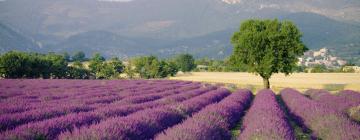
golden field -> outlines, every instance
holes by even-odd
[[[270,82],[272,89],[277,92],[284,88],[288,87],[297,89],[303,91],[313,88],[318,89],[326,89],[330,91],[335,92],[345,89],[349,89],[353,90],[360,91],[360,73],[294,73],[286,77],[284,74],[275,74],[271,77]],[[263,82],[261,77],[254,74],[249,73],[233,72],[191,72],[193,73],[179,74],[175,77],[169,79],[179,80],[194,81],[210,83],[220,83],[226,86],[230,86],[240,88],[247,88],[256,91],[262,88]]]

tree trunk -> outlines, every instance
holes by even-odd
[[[264,86],[265,89],[269,89],[270,87],[270,83],[268,78],[263,78],[263,82]]]

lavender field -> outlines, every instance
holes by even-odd
[[[334,94],[324,90],[309,90],[303,93],[289,88],[282,90],[277,96],[272,90],[262,90],[255,94],[248,90],[242,89],[232,92],[221,87],[201,83],[169,80],[0,80],[0,140],[33,140],[37,139],[54,140],[145,140],[149,139],[162,140],[229,140],[233,139],[250,140],[283,140],[306,139],[341,140],[360,140],[360,93],[353,91],[347,90]]]

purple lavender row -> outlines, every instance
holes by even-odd
[[[313,137],[322,139],[341,140],[351,140],[360,139],[360,126],[357,124],[351,121],[348,117],[341,113],[320,103],[310,99],[306,97],[299,92],[295,90],[291,89],[285,89],[280,92],[283,100],[289,110],[290,114],[294,116],[299,124],[303,125],[312,130],[313,134]]]
[[[106,107],[95,110],[96,113],[102,116],[102,118],[107,118],[115,116],[125,116],[131,113],[149,108],[159,107],[162,106],[170,104],[179,103],[177,102],[183,101],[202,94],[211,90],[214,90],[214,88],[202,88],[197,90],[185,91],[181,92],[181,94],[176,94],[172,95],[156,100],[155,99],[150,101],[146,102],[145,101],[139,104],[128,105],[118,106],[106,106]]]
[[[72,96],[65,98],[61,99],[63,100],[57,101],[57,102],[73,100],[88,98],[99,96],[103,96],[110,95],[111,91],[99,88],[100,89],[89,89],[91,90],[80,89],[82,90],[77,92],[84,92],[87,94],[80,94],[80,96]],[[32,92],[26,94],[24,99],[24,97],[20,96],[17,98],[15,98],[16,99],[20,98],[19,100],[26,100],[26,98],[29,98],[29,96],[33,98],[41,98],[41,96],[50,94],[53,92],[44,90],[43,91],[35,92],[36,93]],[[8,100],[10,101],[8,102],[13,103],[14,100],[14,98],[12,98]],[[68,92],[62,92],[60,95],[66,94]],[[139,91],[140,90],[143,88],[139,87]],[[153,86],[152,88],[154,88]],[[145,89],[147,89],[146,87]],[[51,92],[49,93],[47,92]],[[68,99],[69,98],[71,99]]]
[[[180,86],[164,86],[166,87],[161,87],[153,91],[145,92],[141,92],[134,94],[129,92],[125,94],[121,94],[120,97],[115,96],[111,97],[107,97],[104,95],[115,95],[113,94],[103,94],[105,93],[97,94],[93,94],[91,98],[85,98],[85,101],[83,96],[80,96],[83,98],[78,98],[78,100],[74,100],[66,101],[67,102],[85,102],[86,104],[101,103],[109,103],[114,101],[119,100],[125,97],[131,96],[140,95],[147,93],[161,92],[168,91],[166,90],[182,87]],[[5,106],[1,109],[4,111],[11,112],[22,112],[28,110],[32,110],[31,108],[35,109],[38,108],[40,107],[38,106],[42,106],[42,108],[47,107],[51,107],[55,106],[55,107],[65,101],[61,100],[54,102],[46,103],[48,102],[38,105],[40,104],[30,104],[29,102],[21,101],[22,100],[16,102],[25,103],[22,105],[13,106],[11,105],[3,105]],[[192,88],[195,86],[191,86],[187,88]],[[94,93],[93,91],[90,93]],[[26,109],[22,109],[25,108],[26,106]],[[96,97],[99,96],[101,97]]]
[[[258,92],[254,100],[252,105],[247,113],[244,118],[239,139],[249,140],[252,139],[258,139],[279,140],[293,140],[295,139],[293,130],[287,120],[284,112],[281,108],[277,102],[275,95],[271,90],[264,89]]]
[[[152,109],[148,109],[141,111],[137,112],[126,117],[117,117],[103,121],[96,125],[93,125],[88,128],[76,129],[71,133],[65,133],[60,135],[59,139],[131,139],[138,140],[149,139],[153,138],[155,134],[160,132],[182,121],[186,116],[191,115],[196,112],[208,105],[219,101],[230,94],[229,90],[221,89],[209,92],[175,105],[165,106]]]
[[[92,97],[94,97],[94,93],[98,94],[98,96],[101,96],[108,95],[108,92],[111,93],[111,91],[107,91],[103,89],[92,89],[87,91],[82,90],[82,92],[88,92],[87,94],[77,97],[71,97],[71,99],[69,100],[80,99]],[[154,90],[153,91],[148,88],[154,89],[155,87],[148,86],[142,87],[137,87],[137,92],[143,92],[144,90],[146,91],[153,92],[157,92],[166,90],[171,89],[178,87],[185,86],[183,85],[162,85],[158,87],[162,87],[160,88],[161,89],[157,88]],[[70,99],[65,99],[68,100]],[[63,100],[65,100],[64,98]]]
[[[71,81],[73,80],[69,80],[65,82],[64,81],[56,82],[49,82],[51,83],[55,83],[60,85],[55,85],[53,86],[45,84],[47,80],[28,80],[33,82],[29,83],[23,84],[20,83],[26,82],[27,81],[15,82],[10,82],[14,80],[3,80],[6,81],[11,81],[9,82],[3,83],[10,87],[5,89],[10,90],[17,89],[14,91],[10,91],[10,93],[17,92],[16,90],[21,89],[24,91],[32,91],[34,95],[40,95],[34,93],[40,93],[45,90],[48,91],[52,89],[51,87],[54,87],[56,91],[60,86],[64,88],[65,89],[70,89],[68,88],[67,88],[66,83],[71,83],[76,85],[80,85],[83,83],[94,85],[92,84],[97,83],[97,81],[95,81],[92,83],[90,83],[86,81],[77,81],[77,83],[72,83]],[[177,82],[168,82],[154,81],[156,82],[151,82],[160,85],[175,85],[178,83],[182,84],[180,83],[182,82],[175,81]],[[110,86],[105,85],[103,86],[97,86],[95,89],[100,89],[105,88]],[[132,81],[129,81],[125,84],[128,86],[134,85]],[[145,85],[145,86],[150,82],[143,83],[145,84],[135,85],[138,88],[132,88],[135,89],[139,88],[140,85]],[[46,85],[46,87],[39,87],[35,85]],[[125,82],[119,81],[114,82],[117,83],[123,83]],[[95,86],[91,87],[93,88],[90,88],[90,91],[94,89]],[[65,95],[61,94],[60,95],[62,98]],[[14,84],[10,86],[9,83]],[[111,86],[114,84],[107,84]],[[1,84],[4,81],[0,81]],[[22,86],[18,87],[19,83],[20,85]],[[121,86],[120,84],[119,86],[115,86],[117,87]],[[80,88],[76,86],[74,86],[77,88]],[[31,88],[26,88],[26,87],[30,87]],[[108,82],[106,83],[110,83],[112,82]],[[28,96],[24,96],[25,98]],[[82,88],[84,87],[79,86]],[[57,96],[59,96],[59,95],[58,93]],[[34,88],[35,90],[35,91],[33,90]],[[1,95],[2,93],[2,92],[0,93]],[[53,80],[56,81],[58,80]],[[38,83],[40,84],[35,84]]]
[[[360,93],[356,93],[353,91],[347,90],[349,91],[343,91],[337,95],[333,95],[327,91],[325,90],[320,90],[312,89],[305,92],[313,99],[330,107],[331,108],[335,109],[338,111],[342,112],[346,112],[347,109],[360,105]],[[357,95],[358,97],[355,96]]]
[[[107,117],[116,116],[125,116],[131,113],[148,108],[152,107],[156,107],[168,104],[172,104],[174,103],[183,101],[202,94],[210,90],[214,90],[212,87],[207,89],[200,89],[193,91],[188,91],[181,94],[177,94],[166,97],[156,101],[139,104],[133,105],[124,106],[120,106],[117,108],[106,108],[98,110],[92,112],[80,113],[75,113],[64,116],[43,121],[39,122],[30,123],[22,126],[20,126],[13,130],[3,133],[0,137],[0,139],[35,139],[39,138],[44,139],[56,139],[57,135],[63,132],[68,131],[72,131],[76,127],[86,126],[91,124],[96,123],[103,119],[105,119],[104,116],[109,116]]]
[[[107,104],[106,105],[110,107],[115,107],[120,105],[124,105],[131,104],[140,103],[157,99],[162,98],[162,97],[177,93],[177,92],[188,91],[200,88],[198,85],[190,85],[188,86],[180,87],[169,89],[171,88],[159,88],[155,94],[155,92],[151,92],[143,91],[143,93],[141,94],[132,94],[124,96],[125,97],[121,100]],[[124,95],[123,93],[122,95]]]
[[[0,118],[0,132],[5,130],[12,129],[19,125],[27,123],[33,121],[38,121],[58,116],[60,116],[64,115],[68,113],[77,112],[84,112],[93,110],[93,108],[81,105],[72,105],[64,104],[55,108],[43,108],[45,109],[39,108],[39,109],[27,112],[15,114],[11,114],[1,115]]]
[[[1,114],[12,113],[17,113],[27,111],[29,110],[38,108],[40,106],[45,107],[56,106],[61,103],[66,102],[73,101],[71,100],[56,100],[56,102],[47,101],[45,102],[30,102],[27,100],[16,98],[10,98],[8,102],[4,102],[0,103],[1,105]],[[88,92],[89,91],[84,91],[82,92],[86,92],[89,94],[93,94],[97,92],[94,91]],[[48,91],[45,91],[41,92],[45,94]],[[95,96],[95,97],[92,98],[97,98],[96,97],[96,94],[92,96]],[[59,95],[64,94],[66,93],[62,93]],[[91,98],[89,99],[90,101],[91,99]],[[110,93],[109,95],[111,95]]]
[[[0,118],[0,131],[3,131],[8,129],[12,129],[19,125],[30,122],[35,121],[39,121],[50,118],[64,115],[68,113],[86,111],[90,111],[94,109],[94,108],[85,107],[84,105],[78,105],[76,104],[72,106],[69,106],[69,104],[67,104],[63,106],[59,106],[51,108],[43,108],[22,113],[12,114],[1,115]],[[136,96],[132,98],[125,98],[124,100],[120,100],[120,103],[124,104],[137,103],[145,102],[146,101],[158,99],[168,95],[175,94],[173,93],[168,91],[164,91],[164,92],[157,93],[150,95],[145,96],[147,95]],[[113,98],[109,101],[113,101],[118,98],[113,99]],[[121,104],[117,103],[116,106]],[[189,87],[185,88],[189,90]],[[197,87],[192,87],[195,88]]]
[[[250,104],[252,96],[251,92],[247,90],[240,90],[234,93],[233,93],[224,99],[219,103],[208,106],[192,117],[186,120],[180,124],[168,129],[165,131],[157,135],[155,139],[158,140],[204,140],[231,139],[231,134],[230,130],[241,118],[245,110]]]
[[[358,102],[359,102],[360,98],[360,92],[358,92],[351,90],[344,90],[339,92],[340,96],[344,97],[350,100],[354,100]]]

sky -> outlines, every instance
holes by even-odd
[[[133,0],[98,0],[98,1],[111,2],[129,2]]]

